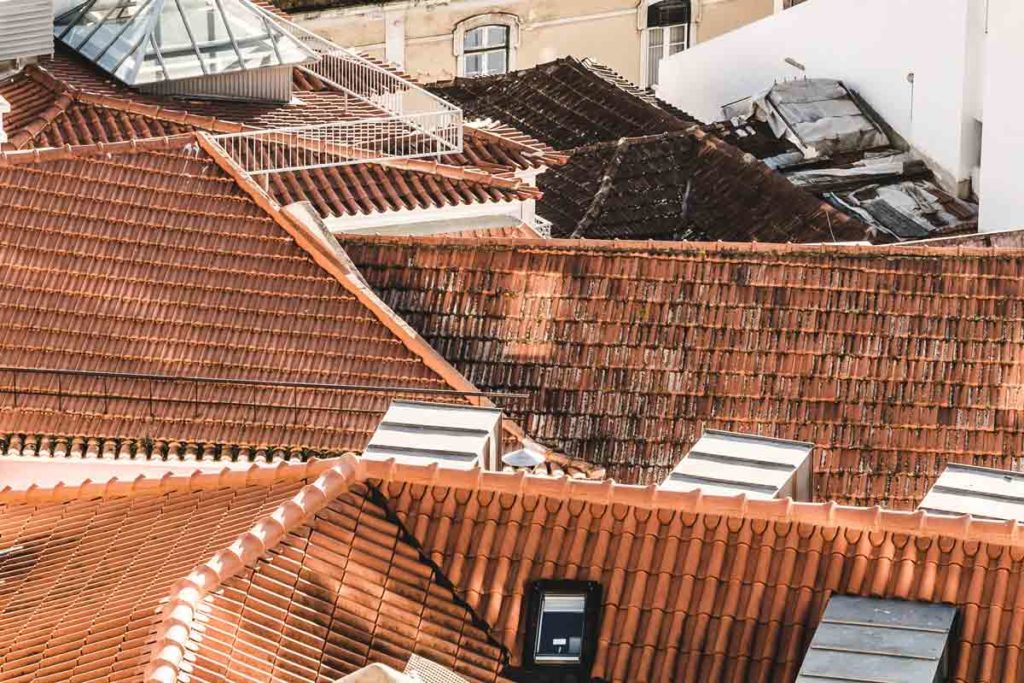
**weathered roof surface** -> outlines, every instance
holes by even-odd
[[[257,193],[249,194],[227,170],[226,160],[209,155],[200,138],[187,135],[176,138],[0,155],[0,289],[7,293],[0,300],[0,355],[7,366],[125,373],[381,386],[415,398],[417,389],[447,389],[464,381],[363,289],[360,279],[312,228],[287,219]],[[0,372],[0,429],[40,433],[70,431],[118,437],[342,448],[361,448],[393,396],[385,392],[235,385]]]
[[[288,105],[174,99],[143,94],[108,80],[78,58],[59,51],[54,59],[27,68],[0,85],[0,95],[10,100],[17,117],[5,127],[10,137],[7,148],[19,149],[120,142],[202,130],[210,132],[234,132],[249,127],[333,121],[355,115],[347,108],[353,100],[316,82],[311,75],[296,70],[297,102]],[[407,159],[387,164],[364,164],[271,174],[269,191],[282,204],[309,200],[323,217],[362,215],[397,210],[533,199],[537,196],[536,189],[511,176],[515,172],[563,162],[563,158],[526,139],[507,137],[503,129],[466,129],[464,153],[443,157],[439,163]]]
[[[1024,452],[1024,423],[1021,418],[1024,346],[1023,253],[1017,251],[637,243],[503,240],[348,238],[344,248],[385,301],[477,386],[531,394],[530,399],[506,405],[530,434],[566,454],[605,467],[609,476],[621,481],[655,484],[663,479],[706,428],[812,442],[821,447],[814,460],[817,499],[907,508],[920,500],[948,460],[1009,469]]]
[[[824,242],[865,240],[869,226],[850,218],[791,183],[749,155],[699,130],[694,130],[608,142],[575,149],[567,165],[550,169],[539,178],[539,187],[544,194],[537,211],[552,224],[553,236],[616,239],[649,239],[705,241]]]
[[[459,105],[469,116],[494,119],[511,126],[559,150],[568,150],[585,145],[628,137],[688,129],[694,124],[692,120],[638,95],[634,88],[623,86],[625,81],[611,77],[608,68],[572,58],[564,58],[531,68],[507,74],[477,78],[461,78],[428,86],[436,94]]]
[[[539,578],[600,581],[603,595],[593,676],[607,681],[791,680],[830,596],[843,594],[954,604],[960,612],[951,681],[1008,680],[1024,674],[1021,657],[1024,550],[1020,524],[777,500],[749,500],[621,485],[470,471],[440,473],[432,467],[344,458],[237,472],[28,490],[0,489],[1,524],[22,534],[0,557],[0,632],[6,657],[0,660],[3,680],[143,680],[152,683],[225,680],[300,682],[331,680],[376,660],[398,668],[414,652],[476,680],[497,680],[520,663],[527,583]]]

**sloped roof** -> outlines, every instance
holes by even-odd
[[[1010,469],[1024,453],[1024,423],[1021,419],[1024,297],[1024,253],[1018,251],[687,244],[571,241],[346,238],[342,245],[383,299],[478,387],[531,395],[505,407],[533,436],[572,457],[590,461],[621,482],[660,483],[707,427],[817,443],[814,480],[817,499],[908,508],[918,503],[948,460]]]
[[[315,90],[301,93],[302,105],[265,105],[241,103],[186,101],[143,95],[96,77],[93,69],[76,58],[59,53],[55,59],[40,66],[31,66],[0,85],[0,95],[11,98],[14,112],[29,111],[7,127],[10,138],[7,148],[24,149],[53,146],[119,142],[194,131],[233,132],[257,125],[281,122],[299,108],[299,118],[311,121],[334,120],[351,112],[338,111],[347,101],[333,90]],[[524,139],[505,137],[503,129],[467,128],[463,153],[444,157],[440,163],[420,160],[398,160],[384,164],[359,164],[344,168],[332,167],[270,175],[268,190],[282,204],[309,200],[323,217],[367,214],[397,210],[533,199],[540,193],[511,175],[515,172],[563,162],[564,158]]]
[[[512,73],[478,78],[462,78],[426,86],[436,94],[461,106],[468,116],[494,119],[518,129],[558,150],[564,151],[590,144],[663,132],[684,130],[694,125],[694,121],[647,98],[638,96],[638,92],[608,69],[587,60],[583,61],[568,57]]]
[[[567,165],[550,169],[537,182],[544,195],[538,205],[538,212],[552,224],[552,236],[615,239],[652,239],[705,241],[824,242],[865,240],[870,228],[793,185],[755,159],[701,131],[693,130],[600,143],[574,150]]]
[[[230,174],[231,166],[205,139],[191,134],[173,138],[0,155],[0,286],[6,293],[0,304],[0,352],[5,366],[145,375],[350,385],[336,390],[290,385],[269,386],[60,374],[0,372],[0,428],[39,433],[69,430],[118,437],[342,448],[361,448],[389,403],[391,391],[414,398],[419,390],[470,390],[468,383],[369,294],[355,270],[317,229],[286,217],[261,193]],[[386,390],[368,392],[357,388],[372,385]]]
[[[830,595],[853,595],[937,602],[958,606],[961,623],[954,638],[952,681],[1009,680],[1024,674],[1018,646],[1023,636],[1024,556],[1020,524],[779,500],[750,500],[619,485],[470,471],[440,473],[436,468],[345,458],[234,473],[34,490],[0,489],[3,523],[18,521],[26,539],[50,541],[5,548],[0,563],[0,631],[7,656],[0,664],[5,680],[72,679],[76,675],[156,682],[221,680],[228,669],[233,680],[306,682],[357,669],[375,659],[399,668],[411,653],[421,654],[476,680],[496,680],[519,664],[527,583],[541,578],[600,581],[603,595],[593,676],[608,681],[689,680],[786,680],[793,677]],[[66,590],[14,592],[44,582]],[[218,501],[219,525],[204,511]],[[87,631],[70,627],[85,623],[109,627]],[[56,609],[68,618],[53,626]],[[166,555],[175,540],[184,550]],[[8,636],[17,628],[33,638]]]

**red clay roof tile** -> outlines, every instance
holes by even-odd
[[[0,286],[9,293],[0,309],[4,332],[0,339],[5,365],[182,376],[195,375],[391,386],[400,394],[416,395],[416,389],[470,387],[441,358],[394,319],[331,249],[306,238],[257,191],[247,195],[243,181],[226,173],[192,135],[176,138],[0,155],[0,240],[6,247]],[[216,385],[201,388],[177,382],[6,374],[0,380],[0,426],[9,431],[52,433],[59,426],[111,437],[141,437],[340,448],[361,448],[390,400],[388,393]],[[66,192],[69,178],[76,179],[76,192]],[[189,396],[210,401],[189,406]]]
[[[948,460],[1010,469],[1024,449],[1014,362],[1022,339],[1018,319],[1024,315],[1024,294],[1016,274],[1024,257],[1014,251],[681,244],[352,237],[344,240],[345,249],[388,304],[479,387],[532,394],[530,399],[504,406],[532,435],[567,455],[603,466],[618,481],[659,483],[707,427],[816,442],[815,481],[818,499],[909,508],[919,501]]]

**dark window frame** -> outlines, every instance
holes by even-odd
[[[690,0],[660,0],[662,1],[650,4],[647,9],[647,28],[653,28],[680,25],[689,25],[692,21],[692,4]]]
[[[593,581],[563,580],[538,580],[527,585],[526,594],[527,605],[524,632],[522,664],[522,671],[551,674],[570,674],[580,680],[589,680],[590,674],[596,655],[603,593],[601,584]],[[583,594],[585,598],[583,640],[579,662],[536,661],[536,648],[542,599],[546,595],[578,595]]]

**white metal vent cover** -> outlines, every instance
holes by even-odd
[[[394,459],[398,462],[422,464],[436,462],[441,466],[459,469],[469,469],[480,466],[493,470],[497,468],[500,449],[502,412],[496,408],[396,400],[390,406],[363,452],[363,458],[379,460]]]
[[[404,673],[418,683],[469,683],[467,679],[460,676],[450,669],[417,654],[412,654],[405,669]]]
[[[790,441],[711,430],[707,430],[701,438],[662,484],[660,488],[675,491],[691,491],[700,488],[705,494],[734,496],[742,493],[753,498],[791,497],[799,501],[811,500],[811,454],[815,444]]]
[[[1003,470],[949,463],[918,508],[933,513],[955,515],[969,514],[975,517],[1000,520],[1016,520],[1024,522],[1024,474]]]

